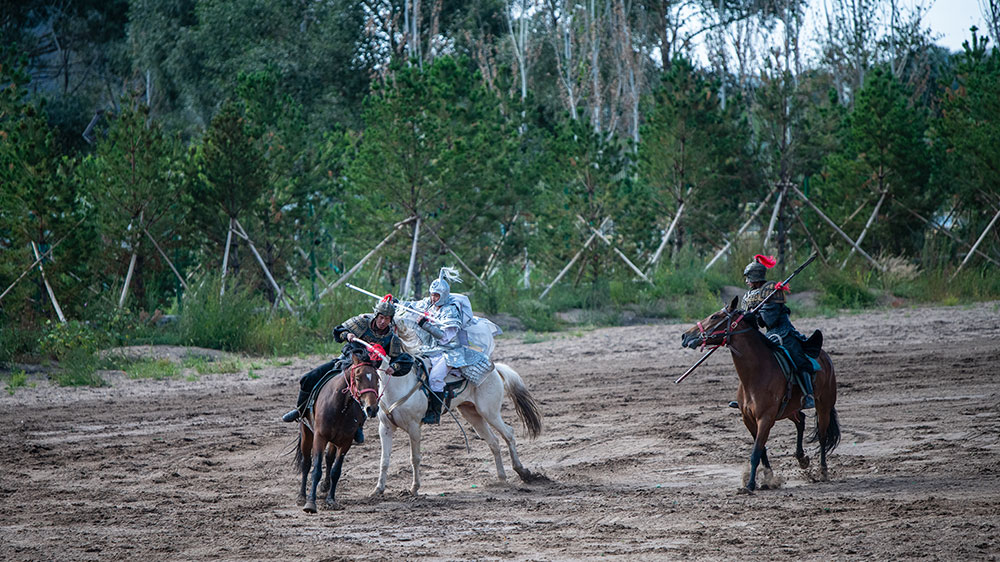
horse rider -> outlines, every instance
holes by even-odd
[[[417,302],[406,302],[405,305],[423,313],[417,324],[424,332],[417,332],[423,344],[419,353],[430,360],[431,366],[428,376],[430,389],[433,395],[428,397],[428,409],[422,421],[428,424],[439,424],[443,404],[446,397],[444,381],[449,368],[459,368],[468,379],[494,368],[487,355],[468,347],[468,336],[466,329],[474,319],[468,296],[450,293],[450,282],[462,282],[455,268],[445,267],[439,271],[439,277],[430,284],[429,296]]]
[[[767,270],[776,264],[773,257],[758,254],[746,267],[743,273],[746,284],[750,289],[743,295],[740,306],[742,310],[751,310],[763,301],[771,293],[776,292],[761,308],[758,313],[758,323],[766,329],[766,337],[784,347],[788,352],[797,368],[804,395],[801,406],[803,410],[815,408],[812,379],[813,368],[803,349],[802,344],[807,338],[796,330],[789,319],[790,310],[786,305],[785,293],[790,289],[780,283],[766,280]]]
[[[300,389],[296,408],[285,414],[281,419],[287,423],[299,419],[316,385],[331,371],[339,372],[351,364],[351,352],[361,345],[358,341],[381,345],[388,355],[390,363],[385,372],[390,375],[399,376],[407,375],[412,367],[414,358],[403,351],[401,342],[393,329],[393,318],[395,311],[395,306],[391,295],[386,295],[373,307],[373,313],[361,314],[351,318],[334,328],[334,340],[339,343],[346,343],[339,357],[312,370],[299,379]],[[359,444],[365,440],[360,426],[355,438]]]

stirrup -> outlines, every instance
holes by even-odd
[[[730,401],[727,405],[731,408],[739,408],[739,403],[736,401]]]
[[[806,394],[802,399],[801,409],[815,409],[815,402],[814,397],[810,394]]]
[[[283,422],[292,422],[298,420],[301,414],[299,410],[296,408],[283,415],[281,418]]]
[[[428,411],[425,415],[421,421],[425,424],[440,424],[440,413],[436,411]]]

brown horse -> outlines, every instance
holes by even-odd
[[[797,439],[795,456],[803,470],[809,466],[809,459],[803,451],[803,437],[805,417],[799,406],[802,394],[797,384],[789,385],[767,339],[757,328],[755,319],[738,310],[738,297],[730,305],[715,313],[681,335],[683,347],[696,348],[701,345],[729,346],[739,380],[737,399],[744,423],[754,438],[754,445],[750,460],[749,477],[744,490],[751,492],[756,488],[756,478],[759,462],[770,472],[770,466],[765,445],[772,427],[778,419],[789,419],[796,425]],[[822,369],[815,376],[814,388],[816,428],[809,442],[819,441],[821,465],[820,480],[827,481],[828,475],[826,455],[836,447],[840,439],[840,429],[835,405],[837,388],[833,364],[828,354],[820,349],[817,359]]]
[[[317,396],[312,414],[301,418],[299,446],[296,455],[296,465],[300,467],[302,476],[298,502],[307,513],[316,513],[317,486],[323,473],[322,469],[324,454],[330,445],[330,451],[326,453],[327,475],[322,487],[328,492],[325,500],[327,507],[336,508],[335,492],[341,473],[345,456],[352,446],[356,432],[366,419],[373,418],[378,414],[379,382],[376,367],[361,353],[353,353],[352,364],[341,374],[334,377],[322,387]],[[312,486],[307,498],[306,492],[310,469],[312,469]]]

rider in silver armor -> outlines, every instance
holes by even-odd
[[[465,295],[450,293],[450,282],[462,282],[455,268],[444,267],[440,270],[439,277],[431,283],[429,296],[417,302],[407,302],[403,304],[423,313],[417,325],[424,331],[418,334],[422,343],[420,354],[428,358],[432,365],[428,374],[430,389],[433,394],[428,401],[428,410],[422,422],[432,424],[439,423],[442,406],[445,399],[445,378],[449,368],[461,369],[465,377],[474,379],[493,369],[492,361],[486,355],[469,347],[466,329],[473,320],[471,304]]]

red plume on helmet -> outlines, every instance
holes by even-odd
[[[767,268],[771,268],[776,265],[776,261],[773,256],[769,256],[758,254],[754,256],[755,261],[763,265]]]
[[[387,294],[379,301],[382,302],[392,302],[393,298],[392,294],[390,293],[391,294]]]
[[[372,362],[381,362],[382,357],[386,355],[384,348],[380,344],[376,343],[371,345],[369,349],[369,357]]]

